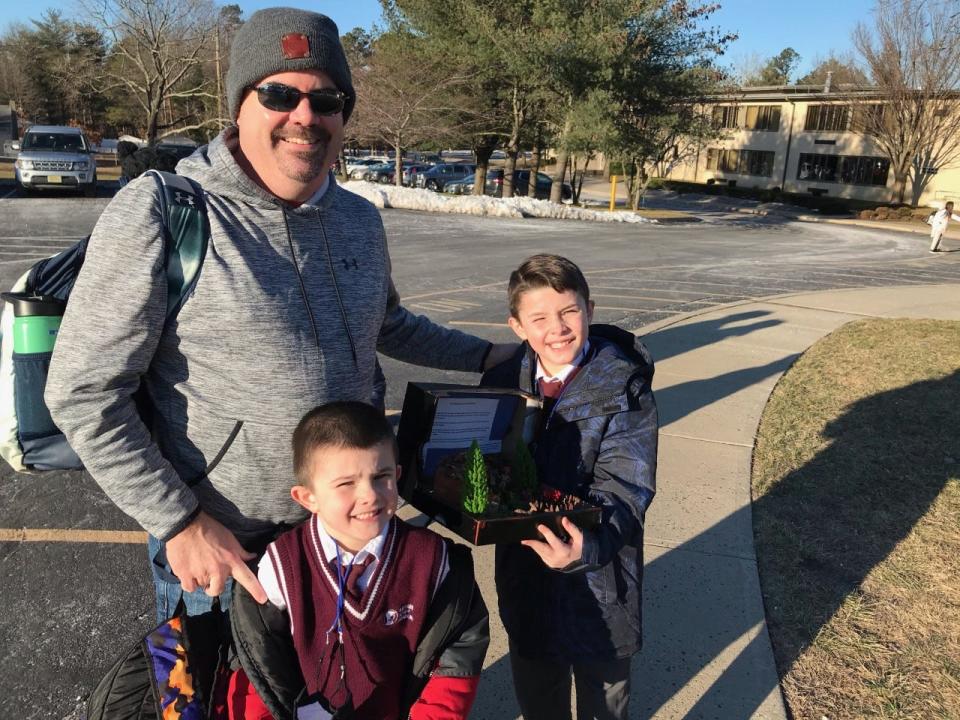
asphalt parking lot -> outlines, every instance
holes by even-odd
[[[960,251],[929,256],[925,236],[708,212],[699,224],[619,226],[568,221],[492,219],[385,210],[383,216],[390,243],[396,284],[408,308],[443,324],[496,341],[512,339],[505,321],[505,284],[510,271],[531,253],[549,251],[567,255],[583,267],[597,305],[596,321],[616,323],[634,329],[657,320],[749,299],[835,288],[960,282]],[[83,473],[52,473],[40,476],[15,475],[5,465],[0,470],[0,589],[6,618],[0,627],[0,718],[78,718],[83,699],[115,656],[150,627],[153,614],[145,552],[138,535],[116,534],[137,530]],[[109,198],[6,197],[10,185],[0,185],[0,288],[6,288],[35,260],[65,247],[89,232]],[[417,368],[383,357],[388,383],[387,408],[400,409],[408,380],[473,382],[477,376]],[[499,718],[495,706],[479,703],[473,718]],[[948,249],[960,247],[960,240],[947,240]]]

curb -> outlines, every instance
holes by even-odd
[[[921,227],[913,228],[905,227],[901,224],[891,225],[879,222],[859,220],[855,218],[828,218],[809,214],[793,215],[772,211],[739,207],[728,207],[725,211],[760,216],[779,216],[791,221],[832,224],[846,226],[860,227],[928,236],[930,231]]]

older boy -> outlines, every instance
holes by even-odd
[[[333,716],[375,720],[386,718],[466,718],[474,698],[489,638],[487,612],[474,580],[469,550],[449,543],[429,530],[412,527],[395,517],[397,502],[397,449],[391,427],[378,410],[361,402],[336,402],[313,409],[300,422],[292,436],[297,484],[290,489],[292,498],[312,514],[308,521],[273,541],[259,566],[258,576],[270,602],[258,607],[243,587],[236,587],[232,615],[236,645],[244,671],[234,676],[229,695],[230,718],[291,718],[292,708],[300,705],[299,716],[319,720]],[[303,677],[290,676],[288,665],[298,666]]]
[[[578,718],[628,718],[630,659],[641,647],[641,589],[644,514],[654,495],[658,420],[651,385],[654,365],[643,345],[630,333],[611,326],[590,325],[594,308],[585,278],[575,263],[555,255],[538,255],[528,259],[509,277],[510,327],[525,342],[514,357],[484,374],[485,385],[509,386],[542,395],[546,415],[533,451],[540,481],[604,508],[600,525],[583,532],[564,519],[567,538],[559,538],[543,525],[539,529],[545,539],[497,547],[495,576],[501,617],[510,639],[510,657],[517,697],[525,720],[570,719],[570,677],[576,681]]]

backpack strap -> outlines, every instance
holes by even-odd
[[[185,301],[196,285],[207,249],[210,235],[209,221],[202,189],[197,182],[183,176],[151,169],[148,173],[153,177],[158,187],[164,230],[168,292],[166,320],[176,316]]]

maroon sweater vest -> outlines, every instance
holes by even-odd
[[[346,596],[342,618],[346,688],[351,692],[357,719],[365,720],[392,720],[398,716],[404,680],[409,672],[428,608],[437,586],[446,551],[444,541],[432,531],[412,527],[393,517],[381,555],[359,603]],[[336,617],[338,589],[336,573],[324,558],[317,530],[317,519],[315,515],[306,522],[278,538],[270,552],[282,585],[294,643],[309,694],[320,693],[333,708],[342,705],[346,697],[340,682],[340,652],[334,652],[337,645],[337,632],[326,633]]]

